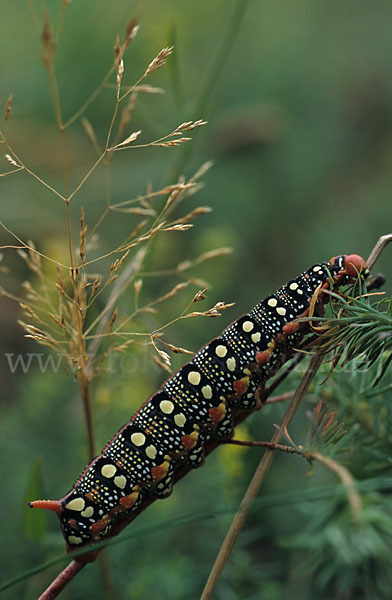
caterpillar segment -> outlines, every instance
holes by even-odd
[[[44,500],[31,502],[30,507],[53,510],[60,520],[68,550],[98,542],[110,534],[115,524],[137,510],[145,498],[163,498],[170,495],[176,470],[184,466],[196,468],[204,462],[204,447],[211,440],[223,440],[233,434],[233,418],[237,411],[254,410],[260,407],[259,392],[265,383],[293,355],[293,349],[309,331],[308,326],[297,320],[309,315],[310,305],[317,318],[329,298],[322,290],[335,289],[359,278],[365,279],[369,273],[366,263],[359,255],[341,255],[313,266],[256,305],[250,312],[228,326],[220,335],[198,351],[193,358],[167,380],[158,392],[146,401],[127,424],[123,426],[98,456],[86,468],[68,493],[59,501]]]

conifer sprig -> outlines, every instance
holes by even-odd
[[[381,365],[373,386],[378,383],[392,359],[392,299],[383,298],[373,304],[371,303],[374,298],[379,297],[381,293],[374,293],[370,294],[364,293],[356,297],[344,297],[333,292],[329,292],[333,300],[332,307],[332,316],[323,317],[318,319],[321,324],[312,328],[320,335],[320,343],[318,347],[318,352],[326,354],[332,351],[334,355],[332,362],[332,369],[338,366],[343,367],[355,359],[361,358],[361,366],[371,367],[379,360]]]

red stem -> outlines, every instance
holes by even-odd
[[[54,600],[59,594],[68,584],[75,576],[87,563],[79,561],[73,560],[54,580],[38,599],[39,600]]]

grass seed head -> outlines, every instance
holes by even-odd
[[[133,133],[120,143],[115,146],[115,148],[124,146],[125,145],[129,144],[135,141],[140,134],[141,132],[141,130],[140,130],[133,132]]]
[[[148,66],[143,76],[143,78],[147,77],[151,73],[161,68],[166,62],[168,58],[172,52],[174,48],[173,46],[169,47],[164,47],[158,54],[151,62]]]
[[[9,155],[11,154],[5,154],[5,157],[8,162],[13,166],[20,168],[21,166]]]
[[[154,146],[167,148],[165,147],[174,147],[191,140],[193,138],[187,137],[181,137],[181,138],[170,140],[159,142],[152,142],[151,145]]]
[[[122,78],[124,71],[124,63],[122,58],[121,58],[118,65],[116,79],[118,88],[120,88]]]
[[[53,39],[52,32],[49,20],[48,12],[45,12],[43,18],[43,26],[41,34],[41,38],[42,58],[45,66],[48,71],[52,68],[53,61],[55,49],[55,43]]]
[[[192,303],[202,301],[207,298],[206,294],[207,288],[205,288],[203,289],[198,291],[195,295],[192,301]]]
[[[7,123],[11,114],[12,108],[12,101],[13,97],[14,96],[10,95],[7,100],[5,110],[5,122]]]
[[[156,355],[152,355],[152,357],[155,363],[164,370],[169,373],[171,373],[171,370],[169,366],[159,359]]]
[[[93,146],[97,146],[97,141],[95,133],[93,127],[89,121],[88,122],[87,118],[83,117],[81,121],[82,121],[82,125],[90,142]]]
[[[128,22],[126,26],[125,35],[122,45],[123,52],[126,52],[125,51],[128,46],[135,38],[138,32],[140,27],[136,16],[133,16]]]
[[[122,48],[120,44],[120,40],[118,35],[117,34],[114,49],[114,65],[117,70],[118,66],[122,58]]]

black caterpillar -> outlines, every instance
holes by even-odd
[[[59,501],[37,501],[29,503],[31,507],[44,508],[55,511],[59,518],[68,549],[98,542],[108,535],[118,521],[127,517],[138,508],[145,497],[162,498],[171,493],[175,471],[183,466],[198,467],[203,463],[205,445],[209,440],[229,438],[233,432],[233,415],[240,410],[251,410],[260,406],[259,391],[263,385],[292,354],[293,348],[308,331],[306,325],[296,320],[309,314],[309,304],[316,290],[335,288],[355,280],[360,274],[363,279],[369,274],[365,261],[358,255],[343,255],[313,266],[266,298],[247,314],[231,324],[220,335],[198,351],[193,358],[166,381],[158,392],[145,402],[132,418],[115,436],[83,472],[70,491]],[[320,293],[318,303],[321,307],[328,299],[327,294]]]

